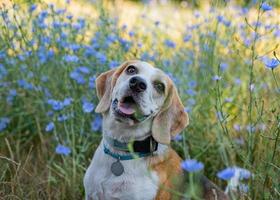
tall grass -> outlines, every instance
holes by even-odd
[[[39,3],[32,5],[22,5],[2,6],[0,22],[0,168],[0,199],[81,199],[84,195],[82,181],[84,173],[101,138],[101,116],[94,113],[94,108],[97,103],[94,79],[102,72],[117,66],[127,59],[141,59],[163,69],[175,82],[190,118],[190,124],[185,131],[175,138],[172,145],[183,158],[194,158],[204,163],[204,174],[224,189],[230,182],[218,178],[217,173],[225,168],[237,166],[250,170],[251,176],[249,180],[241,180],[240,186],[241,194],[231,193],[233,199],[280,199],[280,194],[279,97],[279,67],[273,68],[271,63],[278,58],[280,53],[278,48],[280,35],[279,22],[279,11],[275,8],[265,11],[261,2],[249,8],[242,8],[231,4],[223,8],[212,7],[199,10],[193,10],[175,5],[162,6],[125,4],[121,6],[117,4],[87,3],[85,7],[94,14],[78,17],[83,11],[72,11],[78,5],[76,1],[59,5]],[[154,17],[156,12],[164,16],[160,21]]]

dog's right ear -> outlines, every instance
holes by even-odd
[[[116,69],[112,69],[112,70],[105,72],[98,76],[96,80],[96,89],[99,102],[95,110],[96,113],[101,113],[105,112],[109,109],[111,101],[112,87],[113,87],[112,83],[112,79]]]
[[[131,61],[127,61],[122,64],[118,67],[116,68],[103,73],[98,76],[95,82],[96,82],[96,86],[97,94],[99,101],[99,102],[95,110],[96,113],[103,113],[107,111],[110,107],[110,106],[112,99],[112,92],[118,78],[126,67],[127,66],[132,63],[138,61],[133,60]]]

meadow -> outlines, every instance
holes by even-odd
[[[237,190],[231,194],[232,199],[280,199],[280,47],[280,10],[271,2],[257,1],[246,6],[232,3],[218,3],[206,4],[198,8],[185,2],[179,3],[166,3],[117,1],[113,2],[101,1],[50,1],[32,4],[23,2],[13,3],[8,1],[0,4],[0,177],[0,199],[84,199],[82,179],[94,152],[101,139],[102,116],[93,113],[97,102],[95,87],[95,78],[102,72],[116,67],[128,59],[140,59],[148,62],[165,71],[172,79],[176,85],[190,118],[190,125],[172,141],[172,145],[186,162],[181,166],[190,173],[203,173],[210,179],[225,190]],[[233,184],[232,177],[240,172],[238,185]],[[194,158],[199,164],[190,162]],[[186,192],[185,196],[193,195]]]

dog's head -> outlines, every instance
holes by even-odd
[[[152,125],[151,129],[153,137],[158,143],[169,144],[170,142],[171,135],[175,135],[183,130],[188,124],[188,117],[183,105],[179,97],[176,89],[172,81],[165,73],[145,62],[134,60],[132,61],[127,61],[117,68],[101,74],[96,80],[97,94],[100,101],[96,108],[97,113],[109,113],[114,119],[120,123],[125,124],[129,127],[136,126],[146,120],[152,120]]]

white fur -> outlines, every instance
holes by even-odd
[[[157,173],[148,169],[148,165],[147,158],[142,158],[124,161],[121,161],[124,167],[124,174],[118,177],[113,174],[110,169],[112,163],[117,160],[108,155],[103,153],[103,148],[104,138],[103,140],[97,149],[95,153],[92,161],[89,167],[86,172],[84,179],[84,183],[86,194],[86,199],[103,200],[115,199],[126,200],[150,200],[154,199],[157,193],[158,188],[159,180]],[[160,145],[159,152],[163,153],[166,148],[164,145]]]
[[[156,172],[149,170],[148,158],[142,158],[124,161],[120,161],[124,167],[124,173],[119,176],[115,176],[110,170],[112,163],[116,161],[116,159],[104,153],[104,143],[113,152],[121,154],[125,154],[126,153],[117,151],[107,144],[104,137],[93,157],[92,161],[86,172],[84,179],[84,184],[86,196],[86,199],[103,200],[119,199],[122,200],[151,200],[155,198],[159,185],[159,178]],[[117,121],[111,105],[109,110],[105,113],[103,113],[103,136],[108,136],[123,142],[127,142],[133,139],[140,140],[151,134],[152,117],[138,124],[127,123],[125,120],[121,121]],[[157,114],[164,102],[165,96],[157,93],[153,87],[153,81],[160,79],[162,82],[166,83],[165,76],[162,71],[152,67],[147,63],[143,62],[140,62],[135,65],[140,68],[138,75],[145,79],[147,83],[147,89],[139,98],[138,104],[143,113],[149,114],[152,109],[153,115]],[[130,77],[124,72],[119,77],[113,90],[112,99],[121,99],[128,89],[128,81]],[[155,154],[164,154],[168,147],[164,145],[159,144],[159,147]]]

